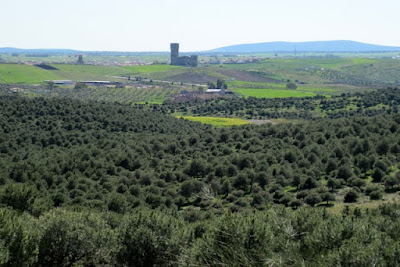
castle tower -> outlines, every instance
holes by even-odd
[[[84,64],[83,59],[83,55],[79,55],[78,58],[77,64]]]
[[[179,43],[172,43],[170,44],[171,52],[171,65],[177,65],[179,60],[178,57],[179,59]]]

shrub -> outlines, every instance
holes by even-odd
[[[313,207],[314,206],[322,201],[322,199],[319,194],[315,193],[310,193],[305,199],[305,203],[306,203]]]
[[[352,190],[349,190],[346,194],[344,198],[344,202],[346,203],[350,203],[357,202],[359,196],[357,192],[355,190],[351,189]]]
[[[39,244],[38,266],[71,266],[75,265],[92,266],[108,263],[111,263],[111,255],[115,246],[114,240],[115,240],[110,228],[100,216],[94,213],[74,212],[58,209],[56,209],[44,215],[39,221],[42,229],[42,235]]]
[[[179,254],[183,240],[182,235],[183,231],[182,226],[182,221],[173,216],[158,212],[142,210],[125,217],[117,233],[118,249],[116,255],[118,264],[126,266],[173,266],[173,264]]]
[[[86,89],[87,88],[87,84],[81,82],[77,82],[74,87],[74,89],[78,89],[76,90],[82,89]]]
[[[36,221],[30,216],[26,214],[20,215],[14,211],[6,209],[0,209],[0,266],[32,266],[37,261],[38,251],[38,246],[40,235],[39,226]]]
[[[373,200],[378,200],[382,199],[383,194],[382,193],[380,190],[375,190],[377,191],[372,191],[370,194],[370,199]]]
[[[213,223],[210,227],[210,231],[208,231],[202,239],[198,240],[193,249],[193,254],[188,257],[181,257],[182,261],[188,260],[190,262],[181,262],[181,266],[261,266],[265,261],[266,256],[270,254],[271,247],[272,233],[269,229],[268,223],[265,223],[265,219],[260,216],[244,217],[239,213],[227,215]]]
[[[295,83],[289,82],[291,83],[287,83],[286,86],[287,89],[292,89],[293,90],[297,89],[297,85]]]
[[[27,211],[31,209],[33,203],[34,197],[38,191],[33,187],[25,184],[6,184],[3,188],[0,193],[0,202],[6,205],[11,207],[16,210],[23,212],[23,211]]]

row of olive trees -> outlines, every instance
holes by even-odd
[[[400,264],[399,204],[386,204],[374,210],[345,209],[341,214],[333,214],[322,209],[301,208],[295,211],[289,209],[277,208],[261,212],[237,214],[227,213],[223,216],[194,223],[185,222],[179,213],[168,211],[152,211],[139,209],[133,213],[122,216],[111,213],[98,213],[87,210],[75,211],[60,209],[54,209],[37,218],[6,209],[0,209],[0,266],[7,266],[197,266],[295,266],[299,265],[316,266],[396,266]]]
[[[121,218],[114,214],[100,214],[88,211],[81,212],[55,209],[46,213],[39,218],[35,218],[25,213],[21,214],[9,209],[0,209],[0,266],[91,266],[106,265],[129,266],[159,266],[172,265],[184,244],[181,236],[186,233],[182,229],[182,221],[171,215],[141,210]]]

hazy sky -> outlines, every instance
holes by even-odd
[[[65,48],[85,50],[138,51],[168,51],[170,42],[180,42],[182,51],[206,50],[234,44],[278,41],[351,40],[386,45],[400,46],[400,0],[240,0],[75,0],[0,0],[0,47],[7,46],[25,48]]]

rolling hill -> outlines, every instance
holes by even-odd
[[[56,54],[65,54],[67,55],[72,54],[76,54],[81,52],[81,51],[69,49],[27,49],[8,47],[4,47],[0,48],[0,54],[11,53],[22,53],[41,54],[47,54],[51,55]]]
[[[389,52],[400,51],[400,47],[378,45],[359,42],[346,40],[336,40],[334,41],[321,41],[299,42],[269,42],[261,43],[241,44],[217,48],[212,50],[204,51],[198,51],[195,53],[217,53],[221,52],[226,53],[278,53],[293,52],[296,50],[299,52],[331,52],[335,53],[346,52]],[[67,55],[83,53],[87,55],[133,55],[154,54],[167,53],[165,52],[131,52],[109,51],[83,51],[68,49],[24,49],[9,47],[0,47],[0,54],[19,53],[41,54],[56,55]]]
[[[211,52],[238,53],[261,53],[292,52],[296,50],[299,52],[377,52],[400,51],[400,47],[386,46],[377,45],[358,42],[345,40],[338,40],[336,41],[323,41],[301,42],[268,42],[264,43],[242,44],[223,47],[208,51]]]

